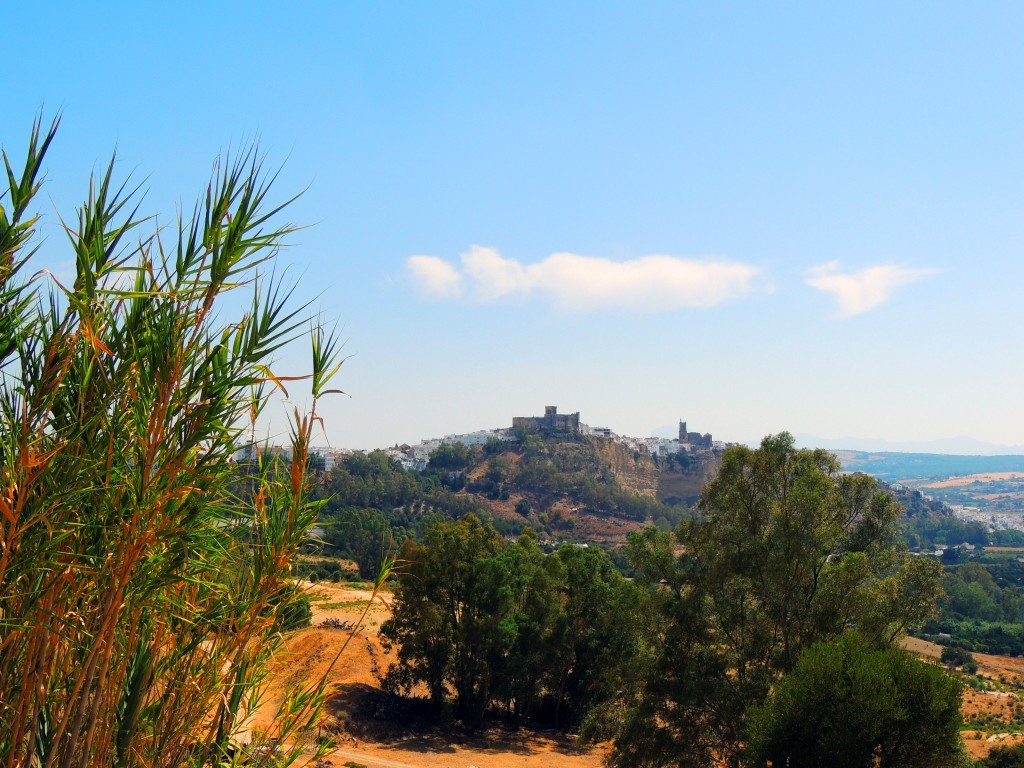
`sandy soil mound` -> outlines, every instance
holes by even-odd
[[[333,692],[346,683],[377,684],[376,674],[382,663],[386,670],[387,662],[377,634],[380,624],[391,614],[386,604],[380,597],[370,603],[371,591],[325,583],[308,585],[311,602],[313,626],[290,634],[271,662],[269,675],[259,708],[245,724],[248,731],[269,731],[288,691],[297,687],[315,685],[326,676],[326,691]]]

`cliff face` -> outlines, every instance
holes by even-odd
[[[626,446],[607,438],[589,437],[588,439],[599,461],[610,468],[621,488],[641,495],[657,497],[659,471],[650,455],[633,451]]]
[[[669,503],[683,502],[691,506],[696,502],[704,488],[717,474],[721,464],[722,453],[703,451],[689,456],[685,465],[664,461],[657,461],[647,453],[634,452],[624,445],[605,438],[589,437],[590,442],[598,459],[611,469],[619,485],[625,489]]]
[[[705,452],[694,455],[691,463],[682,469],[674,468],[670,471],[664,469],[659,472],[657,497],[659,501],[670,503],[683,502],[691,506],[695,504],[706,485],[715,478],[721,465],[722,454],[718,452]]]

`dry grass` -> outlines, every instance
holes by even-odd
[[[975,482],[985,483],[1019,479],[1024,479],[1024,472],[1014,472],[992,472],[952,477],[942,481],[935,481],[924,483],[918,486],[920,488],[944,488],[959,487],[969,485]]]

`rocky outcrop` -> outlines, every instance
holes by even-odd
[[[663,502],[694,504],[707,484],[716,476],[721,464],[722,453],[709,450],[689,454],[685,463],[658,461],[648,453],[631,449],[625,445],[606,438],[590,437],[589,440],[599,461],[611,470],[620,486],[635,493],[654,497]]]
[[[624,489],[639,494],[653,497],[657,497],[659,471],[649,453],[635,451],[623,444],[607,438],[589,436],[588,440],[601,464],[610,468],[619,486]]]
[[[721,465],[722,456],[720,452],[707,451],[698,453],[693,456],[690,463],[681,468],[677,466],[660,471],[658,477],[657,500],[672,504],[681,502],[693,506],[709,482],[715,478]]]

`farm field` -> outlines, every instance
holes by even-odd
[[[983,512],[1011,514],[1024,512],[1024,473],[1016,471],[988,472],[950,476],[942,479],[934,478],[906,480],[907,485],[951,505],[976,506]]]
[[[968,475],[956,476],[940,481],[920,482],[918,487],[925,488],[949,488],[970,485],[974,483],[989,483],[1010,480],[1017,480],[1024,479],[1024,472],[987,472]]]
[[[968,727],[962,732],[969,756],[975,759],[985,757],[994,746],[1014,744],[1024,741],[1024,658],[975,653],[974,658],[978,665],[977,679],[987,690],[965,688],[962,707],[964,720]],[[904,647],[922,657],[938,661],[942,646],[917,638],[909,637],[904,640]]]

